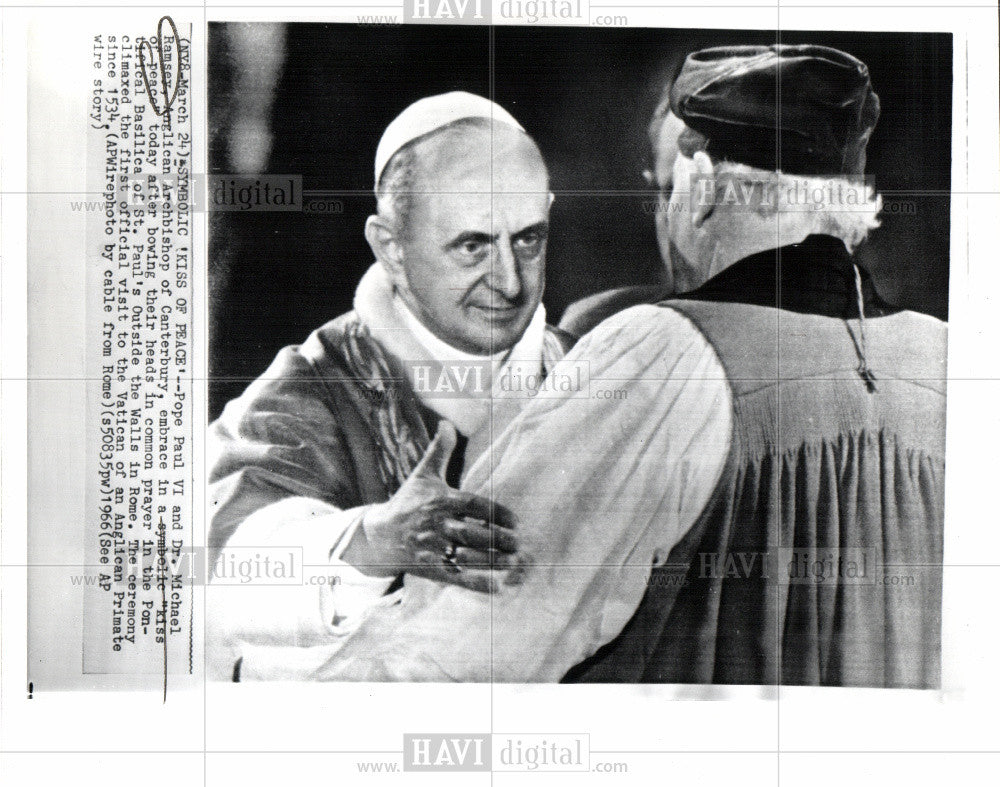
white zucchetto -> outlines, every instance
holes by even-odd
[[[412,104],[400,113],[387,127],[378,145],[375,158],[375,186],[376,190],[384,169],[394,154],[410,142],[458,120],[469,118],[484,118],[511,126],[524,132],[523,127],[501,106],[481,96],[466,92],[455,91],[421,99]]]

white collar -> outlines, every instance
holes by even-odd
[[[540,304],[521,339],[510,349],[491,356],[470,354],[454,347],[434,335],[411,311],[396,294],[387,273],[377,261],[364,274],[355,293],[354,308],[360,320],[386,352],[398,360],[413,361],[427,360],[447,364],[464,363],[475,364],[490,363],[494,382],[511,366],[537,373],[541,370],[546,322],[545,307]],[[467,436],[481,428],[491,413],[491,395],[475,398],[442,398],[416,392],[423,404],[454,423],[460,432]],[[493,381],[490,388],[498,388]]]

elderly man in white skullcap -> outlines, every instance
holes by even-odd
[[[539,379],[569,349],[569,336],[547,325],[542,304],[550,195],[547,170],[535,143],[502,107],[478,95],[454,92],[422,99],[405,109],[386,129],[374,158],[377,213],[369,218],[364,232],[376,259],[357,287],[353,310],[320,327],[300,346],[284,348],[264,374],[227,407],[209,431],[212,566],[210,660],[221,675],[238,675],[245,653],[286,645],[306,646],[339,638],[370,606],[394,603],[404,573],[487,592],[519,558],[511,514],[482,497],[456,490],[463,468],[485,450],[499,418],[492,410],[504,379]],[[304,570],[302,584],[276,586],[276,568],[287,577]]]

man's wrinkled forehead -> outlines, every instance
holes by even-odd
[[[508,191],[490,190],[488,186],[482,189],[462,189],[453,192],[429,193],[421,195],[414,205],[414,225],[430,224],[455,231],[474,230],[490,234],[502,228],[514,232],[547,219],[549,211],[549,198],[544,189],[523,187],[521,191]]]
[[[488,228],[500,220],[507,224],[534,223],[546,217],[548,204],[548,177],[546,168],[534,143],[523,133],[510,130],[511,137],[502,138],[485,130],[464,130],[458,138],[436,140],[436,144],[421,153],[415,187],[413,219],[415,223],[427,222],[456,231]]]
[[[414,207],[414,223],[417,227],[432,225],[446,232],[477,231],[489,234],[505,229],[513,233],[532,225],[547,220],[549,211],[548,197],[540,191],[526,193],[475,192],[433,193],[422,195]]]
[[[548,221],[549,203],[547,195],[536,192],[531,194],[501,193],[460,193],[423,195],[414,207],[413,225],[417,230],[429,233],[428,238],[438,242],[446,242],[465,233],[474,233],[491,236],[504,232],[514,235],[528,228]]]

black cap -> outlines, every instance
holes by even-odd
[[[867,66],[852,56],[833,48],[811,45],[776,45],[707,48],[688,56],[668,95],[671,112],[704,139],[703,147],[713,158],[733,161],[761,168],[802,175],[863,174],[866,145],[880,114],[879,99],[873,91]]]

